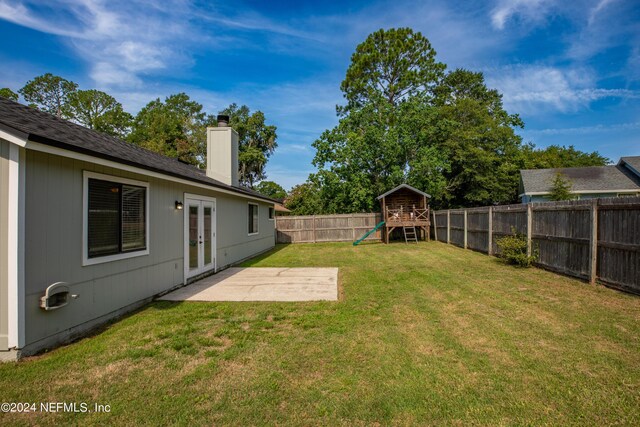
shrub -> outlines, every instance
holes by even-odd
[[[572,184],[570,180],[564,177],[561,173],[557,173],[552,183],[551,191],[549,195],[549,199],[553,201],[573,200],[576,197],[571,193],[572,188]]]
[[[512,235],[505,236],[497,240],[496,243],[500,251],[499,256],[504,262],[522,267],[529,267],[537,260],[538,254],[537,249],[533,248],[531,256],[527,256],[527,240],[526,235],[519,233],[512,226]]]

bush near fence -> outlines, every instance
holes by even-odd
[[[540,256],[535,265],[554,271],[594,282],[598,280],[608,285],[627,291],[640,294],[640,197],[627,197],[539,203],[433,211],[431,231],[435,240],[497,256],[496,238],[512,233],[512,228],[527,236],[529,250],[536,247]]]

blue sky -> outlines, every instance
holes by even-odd
[[[49,71],[75,81],[84,89],[97,88],[114,95],[133,114],[153,98],[184,91],[214,113],[234,102],[264,111],[269,121],[278,126],[279,147],[267,166],[268,178],[288,188],[304,181],[313,168],[311,163],[314,153],[311,143],[326,129],[336,125],[335,105],[343,102],[339,87],[357,44],[378,28],[409,26],[429,38],[440,59],[451,69],[461,67],[484,72],[488,85],[502,92],[508,112],[521,114],[527,127],[518,133],[541,148],[551,144],[573,145],[582,150],[599,152],[615,161],[623,155],[640,155],[640,5],[637,0],[583,0],[565,1],[541,0],[433,1],[293,1],[211,1],[153,0],[141,2],[110,0],[0,1],[0,87],[20,88],[30,78]]]

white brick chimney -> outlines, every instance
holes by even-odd
[[[207,127],[207,162],[206,175],[211,178],[232,186],[238,186],[238,133],[228,126],[229,116],[218,115],[218,127]]]

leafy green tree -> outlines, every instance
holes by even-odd
[[[230,117],[230,121],[229,125],[237,131],[239,136],[239,151],[238,155],[239,167],[239,181],[241,185],[245,185],[251,187],[257,182],[266,178],[265,169],[266,164],[277,146],[277,139],[276,126],[272,125],[267,125],[264,114],[260,111],[251,112],[249,108],[245,105],[238,107],[234,102],[219,113]]]
[[[319,184],[330,197],[323,197],[324,205],[320,213],[342,213],[375,210],[375,196],[386,188],[402,182],[404,173],[401,162],[402,153],[397,141],[395,129],[389,131],[381,124],[372,108],[364,108],[357,111],[353,111],[347,116],[342,118],[336,128],[324,132],[313,145],[317,149],[313,163],[320,170],[310,178]]]
[[[314,183],[310,181],[296,186],[291,189],[286,198],[284,203],[285,207],[291,211],[295,215],[311,215],[319,213],[322,209],[321,192],[320,188]]]
[[[552,183],[551,190],[549,195],[549,199],[553,201],[571,200],[575,197],[571,194],[572,185],[569,179],[565,177],[560,173],[557,173]]]
[[[116,99],[104,92],[96,90],[77,90],[69,95],[67,103],[63,108],[65,116],[71,118],[86,127],[106,134],[123,138],[127,135],[129,129],[133,118],[130,114],[124,111],[122,106]]]
[[[185,93],[178,93],[167,97],[163,103],[159,97],[143,107],[133,120],[131,133],[126,137],[130,142],[167,156],[177,158],[184,162],[204,168],[206,159],[206,133],[207,117],[201,104],[191,100]]]
[[[432,206],[437,208],[475,206],[516,202],[520,169],[539,167],[579,166],[607,163],[607,159],[596,153],[583,153],[572,147],[552,147],[537,151],[532,144],[524,145],[515,130],[525,125],[520,117],[505,110],[500,92],[487,87],[482,73],[459,69],[444,74],[445,65],[436,61],[435,52],[426,38],[408,28],[376,31],[357,47],[341,87],[347,105],[337,107],[339,122],[337,126],[324,132],[313,145],[317,152],[312,162],[319,170],[308,179],[321,196],[318,213],[370,211],[379,208],[374,197],[403,182],[430,193]]]
[[[262,181],[253,188],[260,193],[266,196],[274,199],[281,200],[286,198],[287,194],[283,187],[276,183],[272,181]]]
[[[448,169],[442,171],[447,184],[442,204],[452,207],[489,205],[487,204],[515,202],[522,160],[521,151],[521,138],[514,133],[514,128],[525,126],[518,115],[510,115],[503,109],[502,96],[496,91],[486,87],[482,73],[473,72],[458,68],[447,75],[435,90],[436,95],[435,102],[438,112],[437,125],[443,129],[435,139],[436,148],[448,158]]]
[[[322,213],[371,211],[378,208],[376,196],[403,182],[409,182],[427,191],[438,191],[443,181],[437,178],[427,183],[423,176],[438,175],[438,171],[446,168],[442,158],[429,145],[432,130],[426,127],[434,116],[432,104],[433,91],[446,66],[435,60],[435,52],[425,37],[406,28],[376,31],[357,47],[341,88],[348,104],[338,108],[339,123],[335,128],[325,131],[313,145],[317,149],[313,164],[320,170],[309,179],[322,189]]]
[[[11,100],[15,102],[17,102],[19,98],[19,95],[8,88],[1,88],[0,91],[0,97],[3,97]]]
[[[435,53],[424,36],[407,29],[376,32],[357,48],[342,87],[348,105],[338,109],[340,120],[336,127],[323,133],[313,145],[317,150],[313,162],[320,171],[309,178],[319,184],[323,195],[322,212],[345,212],[368,211],[379,208],[374,197],[404,182],[431,193],[435,207],[482,205],[515,201],[520,169],[522,165],[521,140],[513,129],[524,125],[518,116],[508,114],[503,108],[501,95],[497,91],[487,88],[482,74],[460,69],[443,75],[444,65],[435,61]]]
[[[76,83],[50,73],[46,73],[29,81],[18,91],[28,103],[33,106],[54,115],[58,117],[63,117],[63,110],[67,103],[70,95],[75,92],[78,86]]]
[[[563,146],[553,145],[547,147],[543,149],[537,149],[532,145],[528,145],[523,148],[523,153],[525,160],[525,169],[531,169],[577,167],[598,166],[603,166],[612,162],[609,159],[601,155],[596,151],[589,153],[578,150],[572,145],[567,147]]]
[[[435,60],[436,53],[427,38],[409,28],[399,28],[386,30],[381,29],[369,35],[365,41],[357,46],[341,88],[347,101],[347,105],[343,112],[361,108],[373,104],[381,113],[389,106],[396,106],[406,98],[427,92],[434,87],[444,71],[445,65]]]

